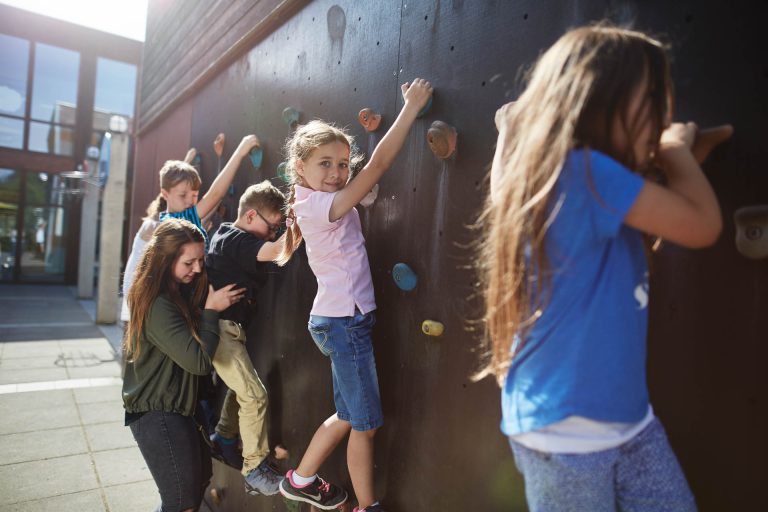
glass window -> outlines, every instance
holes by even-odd
[[[32,151],[45,152],[68,156],[72,156],[74,147],[74,138],[75,134],[73,129],[66,127],[44,123],[30,122],[30,128],[28,149]]]
[[[77,106],[78,75],[80,54],[76,52],[36,42],[31,114],[32,118],[38,120],[74,124],[74,112]]]
[[[28,205],[41,205],[48,204],[53,193],[54,195],[52,175],[48,173],[41,172],[37,173],[27,173],[26,192],[25,198]]]
[[[9,169],[0,168],[0,207],[2,207],[2,203],[15,203],[19,201],[20,174],[16,171]]]
[[[24,117],[25,112],[29,51],[29,41],[6,35],[0,33],[0,113]]]
[[[22,120],[0,116],[0,146],[17,149],[23,149],[24,123]]]
[[[106,120],[113,114],[119,114],[132,118],[134,114],[135,95],[136,89],[137,69],[135,65],[98,57],[94,106],[96,110],[108,114]]]

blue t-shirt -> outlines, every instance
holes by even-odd
[[[648,271],[640,232],[624,224],[623,220],[644,184],[643,179],[606,155],[596,150],[572,150],[567,159],[553,193],[550,208],[558,209],[555,219],[546,234],[545,245],[552,275],[550,292],[542,314],[528,334],[520,351],[513,360],[502,391],[502,431],[509,436],[535,430],[575,414],[599,421],[633,423],[643,419],[649,404],[645,373],[647,321]]]
[[[161,222],[168,218],[174,218],[186,220],[192,223],[199,228],[203,235],[205,242],[205,252],[208,253],[209,243],[209,239],[206,231],[203,227],[195,205],[194,205],[181,212],[171,212],[165,211],[160,213],[159,218]]]

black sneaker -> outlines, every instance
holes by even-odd
[[[308,503],[323,510],[332,510],[337,508],[347,500],[347,494],[345,490],[335,485],[325,481],[318,476],[313,482],[302,487],[295,486],[292,481],[293,470],[290,470],[280,484],[280,493],[286,498],[293,501],[300,501]]]

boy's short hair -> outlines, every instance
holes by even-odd
[[[193,190],[198,190],[202,183],[198,171],[191,165],[183,161],[177,160],[167,160],[159,171],[160,179],[160,184],[161,188],[167,191],[181,182],[188,182],[190,186]]]
[[[258,210],[263,213],[283,212],[286,196],[267,179],[259,183],[249,186],[240,197],[238,209],[238,217],[243,216],[248,210],[253,209]]]

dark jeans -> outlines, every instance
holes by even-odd
[[[212,469],[209,449],[193,418],[174,413],[159,411],[150,411],[131,423],[130,428],[158,488],[162,503],[162,512],[178,512],[191,508],[196,510],[199,506],[212,474]]]

